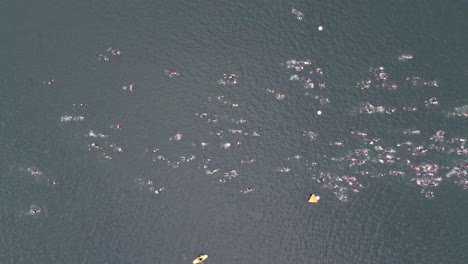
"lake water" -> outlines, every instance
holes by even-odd
[[[468,51],[467,1],[224,1],[40,1],[5,1],[0,4],[1,61],[0,66],[0,263],[101,263],[116,264],[189,263],[202,252],[210,256],[204,263],[468,263],[468,184],[466,142],[468,135]],[[306,203],[312,192],[322,197],[317,205]]]

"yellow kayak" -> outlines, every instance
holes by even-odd
[[[203,254],[197,257],[197,258],[193,260],[193,264],[197,264],[204,263],[202,262],[208,258],[208,255],[207,254]]]
[[[320,198],[321,197],[314,195],[316,194],[311,194],[311,195],[308,201],[310,203],[318,203],[318,202]]]

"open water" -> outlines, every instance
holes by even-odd
[[[468,135],[468,33],[468,1],[260,1],[134,1],[5,1],[0,2],[0,264],[102,263],[106,264],[189,263],[202,252],[210,255],[205,264],[214,263],[468,263],[468,162],[466,143]],[[316,205],[306,202],[312,192],[322,197]]]

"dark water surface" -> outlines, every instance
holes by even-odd
[[[433,152],[423,157],[413,157],[397,151],[397,165],[379,164],[376,152],[362,168],[335,161],[331,157],[350,157],[357,148],[369,148],[351,131],[363,131],[389,147],[408,140],[427,147],[433,142],[428,139],[438,130],[444,130],[447,148],[464,145],[447,143],[450,138],[468,138],[468,121],[462,116],[453,116],[454,109],[468,104],[468,34],[468,1],[46,1],[8,1],[0,2],[0,150],[0,263],[107,263],[112,264],[189,263],[200,253],[209,253],[208,263],[468,263],[468,192],[446,176],[449,170],[468,156]],[[404,159],[411,159],[412,164],[437,164],[443,181],[434,190],[435,197],[429,200],[412,179],[417,172],[402,164]],[[323,68],[326,88],[304,89],[300,82],[290,81],[295,70],[287,68],[287,60],[310,60],[314,68]],[[346,192],[347,202],[340,201],[336,191],[317,181],[319,173],[356,176],[363,187],[359,193]],[[391,90],[379,87],[361,90],[355,84],[370,77],[368,68],[382,66],[399,89]],[[397,108],[392,115],[359,113],[364,102]],[[440,87],[411,87],[405,79],[411,75],[438,82]],[[235,73],[238,77],[236,86],[218,84],[225,73]],[[322,197],[318,205],[307,204],[308,195],[314,191]],[[422,135],[413,138],[403,135],[404,129],[419,129]],[[433,96],[439,100],[439,106],[426,107],[424,102]],[[293,7],[304,13],[304,19],[299,22],[291,12]],[[82,121],[60,121],[65,116],[84,116]],[[181,156],[196,158],[172,168]],[[405,172],[403,176],[380,175],[396,169]],[[414,59],[402,62],[397,58],[404,53],[412,54]],[[107,135],[104,139],[89,137],[90,130]],[[314,95],[329,98],[330,103],[321,105]],[[107,47],[118,48],[122,55],[112,56]],[[176,71],[181,75],[170,79],[164,70]],[[303,134],[312,130],[317,136],[313,141]],[[418,107],[416,112],[402,111],[403,106]],[[96,143],[104,149],[88,150],[90,143]],[[120,88],[134,83],[134,93]],[[330,146],[335,141],[344,141],[344,147]],[[123,153],[112,151],[114,144],[123,148]],[[284,100],[274,99],[277,92],[285,95]],[[228,129],[243,129],[241,136]],[[218,123],[206,121],[215,114]],[[182,141],[171,138],[182,132]],[[253,164],[241,163],[246,159],[254,159]],[[114,128],[117,123],[122,123],[122,131]],[[232,143],[228,150],[221,147],[225,143]],[[278,172],[283,167],[291,169],[286,173]],[[200,142],[207,142],[207,148],[200,148]],[[286,159],[299,154],[300,160]],[[219,171],[207,175],[206,169]],[[255,191],[243,193],[248,186]],[[242,118],[246,124],[235,124]],[[208,118],[199,118],[206,111]],[[111,61],[98,60],[107,56]]]

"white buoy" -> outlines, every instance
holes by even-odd
[[[320,115],[322,114],[322,111],[318,110],[320,111],[317,111],[317,114]]]
[[[319,31],[322,31],[323,29],[322,25],[321,27],[320,25],[318,28]]]

